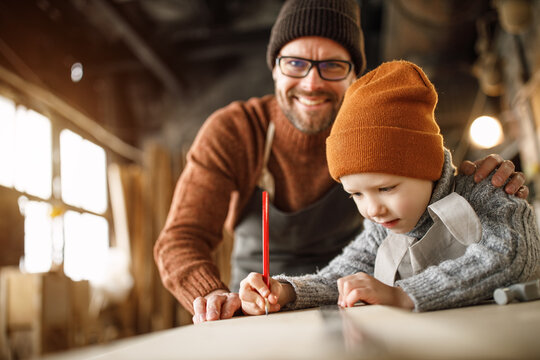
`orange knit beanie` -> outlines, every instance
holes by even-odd
[[[435,121],[434,112],[437,101],[437,94],[433,85],[422,70],[415,64],[405,61],[394,61],[385,63],[358,79],[347,91],[343,102],[326,142],[327,150],[327,158],[330,174],[336,180],[345,175],[368,172],[383,173],[437,181],[441,176],[444,159],[443,140],[438,126]]]

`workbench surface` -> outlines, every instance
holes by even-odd
[[[413,313],[386,306],[360,306],[342,310],[335,306],[271,314],[267,316],[241,317],[196,325],[190,325],[123,340],[112,343],[45,357],[46,360],[112,359],[273,359],[461,359],[540,359],[540,301],[534,301],[500,306],[493,303],[455,309],[422,313]]]

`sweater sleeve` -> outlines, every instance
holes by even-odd
[[[247,192],[253,188],[252,180],[249,174],[256,173],[257,156],[260,153],[258,143],[262,129],[257,128],[257,123],[247,121],[248,111],[241,103],[237,102],[213,114],[202,126],[188,154],[187,163],[178,181],[166,223],[158,238],[154,247],[154,256],[163,284],[187,310],[193,312],[192,303],[196,297],[203,296],[217,289],[228,289],[227,285],[221,281],[219,271],[212,258],[212,250],[222,241],[223,227],[228,213],[231,194],[238,189]]]
[[[540,241],[533,209],[527,202],[514,196],[508,195],[500,188],[495,188],[491,183],[491,176],[478,184],[473,183],[472,177],[458,176],[456,180],[456,192],[467,199],[479,217],[482,227],[482,234],[480,242],[469,245],[464,255],[456,259],[444,261],[436,266],[431,266],[421,273],[396,283],[411,297],[415,305],[415,311],[424,311],[471,305],[490,298],[496,288],[527,280],[534,272],[540,258]]]
[[[314,274],[292,277],[284,275],[285,274],[273,277],[280,282],[287,282],[292,285],[296,294],[296,300],[284,307],[284,310],[292,310],[312,307],[329,304],[337,303],[338,295],[337,280],[342,277],[360,272],[364,272],[373,275],[376,254],[379,246],[386,236],[386,231],[381,227],[374,224],[368,220],[364,220],[364,230],[344,249],[342,253],[331,261],[326,267]]]

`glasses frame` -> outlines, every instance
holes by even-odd
[[[293,56],[277,56],[276,59],[276,65],[280,70],[283,75],[294,78],[302,78],[306,77],[314,66],[315,66],[321,79],[328,81],[341,81],[347,78],[347,77],[351,72],[354,66],[352,62],[344,60],[338,59],[314,60]],[[335,79],[331,79],[325,78],[322,74],[319,64],[328,62],[336,62],[346,64],[350,67],[349,68],[345,75],[341,78]],[[304,75],[291,75],[284,73],[281,67],[281,59],[296,59],[308,62],[310,64],[307,70]]]

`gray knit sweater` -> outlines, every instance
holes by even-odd
[[[527,202],[514,196],[508,195],[501,189],[491,185],[491,176],[478,184],[474,183],[472,176],[456,175],[449,151],[445,150],[445,161],[441,178],[436,184],[429,204],[431,204],[450,194],[455,183],[454,190],[468,201],[478,216],[482,226],[482,236],[480,242],[469,245],[464,255],[454,260],[447,260],[436,266],[432,266],[420,273],[396,282],[413,300],[416,311],[426,311],[474,304],[490,298],[496,288],[529,280],[540,267],[540,238],[533,209]],[[341,255],[332,260],[327,266],[315,274],[292,277],[281,275],[274,277],[279,281],[288,282],[294,287],[296,294],[296,301],[287,305],[284,309],[297,309],[337,303],[338,296],[337,279],[362,271],[373,276],[375,260],[378,248],[387,235],[389,230],[368,220],[364,220],[364,230],[344,250]],[[406,235],[420,239],[434,223],[426,210],[413,230]]]

